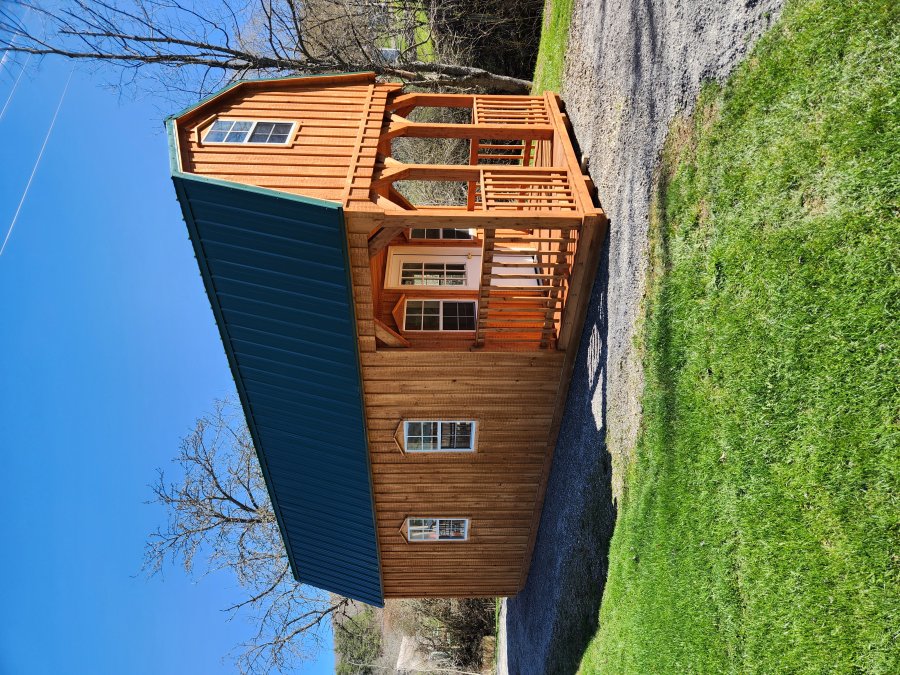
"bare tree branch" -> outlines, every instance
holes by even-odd
[[[254,636],[236,649],[233,655],[241,673],[266,673],[290,668],[298,661],[311,656],[322,643],[321,631],[327,619],[346,608],[348,600],[295,583],[255,452],[239,406],[231,401],[217,401],[213,411],[199,419],[189,434],[183,439],[175,460],[180,478],[170,482],[161,469],[152,487],[154,502],[166,508],[167,524],[151,534],[146,545],[144,569],[150,576],[160,573],[168,563],[179,564],[190,574],[197,570],[202,575],[221,570],[232,572],[247,596],[223,610],[229,614],[246,613],[258,626]]]
[[[55,56],[109,65],[128,71],[146,71],[167,91],[187,91],[197,97],[246,76],[371,70],[382,76],[415,81],[418,86],[432,89],[485,90],[507,93],[526,93],[531,86],[528,81],[453,62],[424,60],[425,47],[434,44],[431,7],[436,0],[226,0],[214,3],[200,0],[65,0],[48,8],[30,0],[22,0],[17,6],[29,9],[35,21],[22,21],[9,9],[0,10],[0,47],[11,54]],[[466,6],[465,0],[443,0],[439,5],[446,14],[448,5]]]

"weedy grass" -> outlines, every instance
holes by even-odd
[[[781,17],[724,87],[707,86],[692,118],[675,123],[665,152],[653,218],[653,269],[646,321],[644,423],[610,551],[610,571],[600,614],[600,626],[581,663],[584,673],[900,673],[900,294],[900,5],[890,0],[847,1],[809,0],[788,3]]]
[[[548,91],[560,92],[563,76],[564,62],[568,41],[569,28],[571,22],[574,0],[546,0],[544,7],[543,25],[541,34],[533,79],[532,93],[536,95]]]
[[[416,27],[414,39],[416,40],[417,48],[417,58],[424,62],[431,62],[435,60],[435,52],[434,43],[432,39],[431,32],[428,28],[428,17],[426,12],[421,8],[416,10]]]

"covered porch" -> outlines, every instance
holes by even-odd
[[[554,93],[531,97],[436,94],[399,94],[387,100],[370,189],[370,199],[381,215],[368,240],[371,259],[408,230],[416,228],[468,229],[476,231],[481,247],[476,329],[471,349],[567,349],[581,323],[606,226],[606,218],[594,199],[591,179],[584,174],[570,138],[567,119]],[[464,139],[469,148],[468,164],[417,164],[399,162],[391,154],[392,141],[402,137]],[[441,206],[411,203],[394,184],[406,180],[463,183],[466,187],[464,204]],[[469,109],[469,123],[448,124],[411,121],[408,116],[416,107],[445,107]]]

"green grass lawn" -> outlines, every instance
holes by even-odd
[[[549,90],[559,92],[561,88],[564,65],[564,58],[567,47],[569,27],[573,10],[574,0],[545,0],[543,24],[533,80],[532,94],[539,94]]]
[[[900,216],[900,5],[890,0],[789,2],[781,18],[724,88],[707,87],[692,119],[676,124],[670,134],[653,222],[654,268],[644,334],[647,385],[644,397],[644,425],[611,548],[611,564],[597,633],[582,661],[586,673],[899,673],[900,669]]]

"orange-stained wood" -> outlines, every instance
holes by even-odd
[[[176,121],[183,171],[333,201],[344,209],[357,332],[377,533],[385,597],[457,597],[516,594],[526,579],[578,342],[607,222],[578,163],[560,101],[552,93],[537,97],[425,94],[404,94],[398,85],[377,83],[372,73],[244,84],[215,98]],[[385,285],[395,246],[430,247],[432,254],[479,256],[476,282],[472,288]],[[474,421],[476,428],[474,452],[407,452],[403,446],[403,420]],[[430,138],[449,137],[471,139],[469,166],[404,165],[390,157],[390,138],[403,135]],[[475,331],[404,331],[405,302],[426,299],[476,302]],[[203,137],[218,118],[296,122],[296,135],[284,146],[204,144]],[[393,184],[403,179],[457,181],[468,184],[466,204],[447,207],[416,207]],[[470,518],[468,542],[409,542],[402,529],[408,517]],[[453,125],[410,122],[406,117],[417,106],[472,108],[472,123]],[[470,240],[413,240],[407,228],[458,228],[476,231]]]
[[[226,92],[178,120],[178,133],[182,170],[216,178],[343,203],[361,193],[366,200],[375,158],[374,150],[387,96],[397,87],[387,84],[375,84],[372,74],[274,81],[268,87],[260,83],[246,83]],[[294,136],[286,145],[215,144],[202,142],[214,119],[272,120],[299,123]],[[353,190],[359,181],[365,181],[362,189]]]

